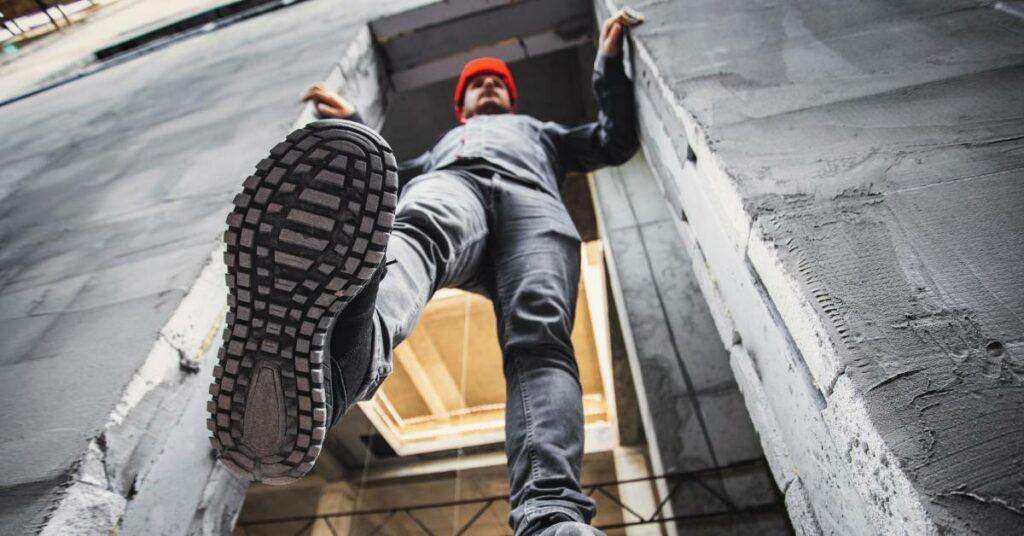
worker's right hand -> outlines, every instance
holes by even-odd
[[[314,84],[302,97],[302,101],[312,101],[316,106],[317,111],[322,118],[332,118],[345,119],[353,115],[356,111],[355,107],[335,92],[327,88],[321,84]]]
[[[626,27],[617,14],[609,18],[603,23],[599,39],[599,51],[602,56],[614,58],[618,57],[621,53],[623,34]]]

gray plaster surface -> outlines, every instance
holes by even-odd
[[[212,33],[203,35],[0,109],[0,407],[0,526],[13,533],[31,533],[38,529],[111,414],[129,382],[213,251],[232,195],[257,161],[286,133],[300,109],[300,92],[323,76],[368,17],[403,7],[407,2],[347,2],[344,10],[328,0],[307,2]],[[156,418],[120,428],[124,435],[103,438],[100,455],[111,491],[130,498],[137,474],[161,449],[131,450],[137,437],[162,437],[172,428],[167,421]],[[203,435],[177,431],[165,440],[198,442],[177,448],[208,449]],[[186,492],[201,494],[201,486]]]
[[[763,367],[778,359],[770,355],[736,354],[755,365],[748,370],[769,399],[791,397],[778,390],[804,373],[818,393],[806,395],[800,412],[770,407],[780,429],[790,428],[787,418],[809,418],[805,443],[794,442],[803,431],[779,436],[804,471],[796,482],[806,493],[824,530],[938,532],[996,534],[1017,532],[1024,521],[1024,427],[1024,276],[1019,264],[1024,250],[1024,176],[1024,20],[989,2],[775,2],[689,0],[638,5],[649,21],[635,32],[639,86],[655,101],[668,138],[679,148],[690,144],[696,155],[696,177],[664,190],[667,202],[688,212],[696,241],[709,258],[711,286],[737,281],[715,258],[735,257],[734,269],[751,271],[755,288],[763,286],[769,306],[798,352],[788,380]],[[738,300],[718,324],[744,332]],[[854,490],[860,497],[845,508],[820,496],[831,485],[837,499]],[[722,226],[712,230],[695,214],[712,209]],[[825,480],[809,472],[835,465],[844,466]],[[726,303],[739,290],[722,288]],[[726,244],[733,252],[714,252]]]

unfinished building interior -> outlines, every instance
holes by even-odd
[[[569,180],[565,198],[591,242],[584,258],[606,257],[608,289],[601,297],[600,284],[583,285],[581,307],[597,346],[597,366],[582,366],[603,376],[586,390],[590,457],[607,449],[597,432],[601,422],[616,427],[603,479],[599,463],[591,462],[592,481],[626,480],[639,470],[618,458],[637,444],[646,475],[721,468],[680,493],[653,479],[645,508],[671,496],[665,530],[717,533],[788,533],[773,504],[782,497],[800,533],[928,533],[948,526],[988,533],[987,527],[1009,527],[1022,511],[1013,479],[993,471],[933,496],[914,475],[930,469],[899,455],[907,440],[886,440],[888,421],[901,419],[891,406],[875,414],[872,394],[903,387],[914,399],[901,415],[932,442],[952,430],[927,426],[947,389],[1000,390],[991,401],[1003,408],[974,448],[996,455],[995,466],[1021,457],[1020,429],[1001,431],[998,420],[1021,421],[1020,364],[1007,346],[1020,339],[1019,296],[1011,297],[1015,275],[954,271],[947,290],[929,262],[931,251],[915,242],[934,221],[909,222],[900,210],[936,201],[963,178],[946,168],[934,191],[927,180],[900,185],[907,153],[879,154],[874,141],[852,143],[870,124],[862,125],[869,100],[876,109],[907,105],[894,96],[924,94],[924,99],[969,99],[991,92],[1008,98],[997,84],[968,85],[951,72],[879,76],[876,85],[831,98],[823,88],[829,77],[790,77],[777,91],[757,90],[780,77],[736,33],[744,29],[786,51],[815,58],[784,64],[792,69],[838,65],[868,58],[849,44],[849,57],[826,57],[823,43],[866,40],[840,26],[817,26],[826,8],[707,6],[706,20],[674,7],[649,6],[654,28],[638,29],[631,60],[641,116],[645,153],[627,166]],[[369,23],[386,86],[395,89],[392,100],[381,104],[383,130],[402,156],[417,154],[442,132],[447,110],[430,104],[447,98],[457,67],[473,55],[493,55],[513,61],[525,89],[524,113],[573,125],[594,116],[592,105],[577,98],[586,94],[594,8],[583,2],[468,7],[430,6]],[[993,9],[969,10],[971,21],[921,6],[899,12],[906,26],[881,24],[884,5],[837,17],[858,22],[869,35],[916,30],[937,40],[946,26],[972,27],[986,21],[1008,33],[988,38],[1003,46],[1020,33],[1019,20]],[[1021,198],[1021,188],[1009,185],[1021,162],[1005,144],[1019,148],[1019,114],[987,119],[983,136],[996,124],[1005,130],[992,141],[970,145],[993,164],[993,194]],[[892,282],[896,266],[912,266],[913,302],[933,292],[921,313],[857,289],[859,279],[883,275]],[[473,316],[468,302],[446,335],[428,319],[422,329],[457,344],[447,354],[481,354],[460,332],[493,319]],[[628,506],[636,486],[617,503],[608,500],[595,524],[628,532],[648,529]],[[957,308],[939,296],[968,294],[970,289],[996,297],[991,335],[984,335],[975,307]],[[702,59],[715,53],[734,63],[736,72],[707,84],[692,82],[682,94],[670,82],[695,78]],[[501,478],[489,485],[456,463],[446,469],[453,502],[465,499],[462,481],[480,481],[480,496],[500,495]],[[928,342],[952,357],[953,380],[936,387],[941,374],[899,357],[928,354]],[[814,165],[783,138],[761,138],[775,127],[798,136],[828,136]],[[893,260],[875,245],[874,231],[892,224],[873,212],[888,202],[905,234],[892,244]],[[870,318],[857,328],[857,306],[903,312],[887,329]],[[1011,85],[1015,70],[997,67],[1008,60],[1001,45],[988,52],[994,67],[984,75]],[[742,390],[774,472],[776,488],[759,478],[766,467],[737,384]],[[476,511],[458,504],[459,513],[434,512],[451,521],[437,532],[457,532]],[[347,503],[351,510],[384,509],[361,521],[375,528],[385,517],[393,492],[383,503]],[[762,36],[773,17],[803,20],[807,28]],[[1015,228],[993,234],[1006,251],[1020,252],[1020,217]],[[976,498],[970,483],[1011,494],[994,500]],[[692,66],[678,48],[707,48],[713,42],[730,53],[694,52]],[[483,384],[487,369],[465,371],[465,364],[446,368]],[[582,281],[602,280],[601,266],[591,265]],[[925,444],[926,460],[947,447]],[[708,108],[688,110],[683,95]],[[984,198],[988,185],[970,184],[971,190]],[[958,441],[950,457],[972,450]],[[475,441],[459,444],[458,461]],[[643,424],[642,432],[625,430],[626,423]],[[946,426],[968,426],[969,421],[953,419]],[[616,6],[597,4],[598,16]],[[838,124],[821,123],[839,113]],[[581,364],[594,354],[580,351]],[[499,27],[504,33],[471,29]]]
[[[642,151],[624,166],[568,178],[562,195],[585,242],[574,340],[584,389],[587,441],[582,485],[599,501],[595,524],[609,534],[1012,534],[1024,524],[1024,271],[1019,267],[1024,249],[1024,10],[1015,2],[775,2],[686,0],[636,3],[647,19],[627,39],[627,71],[635,86]],[[337,534],[508,534],[502,412],[504,388],[491,308],[485,298],[446,290],[433,299],[416,331],[395,353],[396,371],[372,401],[362,403],[333,429],[313,474],[289,486],[244,485],[210,458],[201,416],[214,351],[208,336],[223,322],[223,267],[211,243],[185,292],[162,317],[161,338],[143,361],[98,437],[130,443],[122,462],[111,457],[116,441],[91,439],[39,526],[44,534],[85,526],[134,533]],[[596,23],[624,5],[619,0],[464,0],[457,2],[407,2],[368,8],[346,29],[347,45],[325,82],[356,103],[366,120],[390,141],[400,159],[417,156],[450,126],[453,78],[469,58],[489,55],[509,61],[521,93],[520,112],[569,125],[594,120],[590,83]],[[94,494],[97,459],[108,475],[132,456],[149,457],[126,486]],[[183,417],[159,432],[141,425],[172,411]],[[294,125],[314,119],[308,107]],[[187,453],[166,446],[196,445]]]
[[[619,269],[612,278],[606,266],[609,228],[636,231],[645,223],[621,218],[619,214],[635,210],[621,185],[622,175],[568,176],[562,194],[585,243],[574,342],[583,385],[587,451],[583,481],[600,503],[595,524],[611,534],[661,533],[663,526],[692,530],[788,533],[784,509],[729,369],[727,352],[715,340],[713,322],[692,275],[681,238],[648,253],[660,267],[646,263]],[[452,289],[436,294],[412,336],[395,350],[396,370],[372,401],[361,404],[333,430],[327,450],[336,473],[322,473],[290,486],[252,486],[237,529],[250,535],[286,532],[412,534],[423,529],[435,534],[500,534],[508,531],[508,488],[503,447],[505,390],[493,311],[485,298]],[[353,44],[330,83],[365,99],[360,105],[403,159],[424,152],[451,125],[450,100],[458,69],[472,57],[486,55],[506,59],[515,70],[520,112],[565,124],[581,124],[597,116],[589,79],[595,55],[593,8],[586,2],[531,2],[457,12],[452,6],[429,6],[369,22],[369,31]],[[621,284],[657,286],[655,271],[667,268],[685,275],[661,295],[677,305],[673,311],[652,309],[649,295],[632,289],[623,298]],[[643,203],[658,200],[657,185],[642,159],[624,169]],[[655,221],[670,221],[668,208],[661,203],[638,208]],[[598,204],[598,188],[611,188],[619,193]],[[647,382],[638,391],[650,398],[641,410],[634,378]],[[646,445],[663,435],[652,462]],[[647,405],[667,403],[672,409],[659,415]]]

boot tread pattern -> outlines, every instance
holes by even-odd
[[[330,370],[324,364],[324,349],[331,321],[367,283],[383,259],[397,204],[397,166],[389,145],[371,129],[348,121],[323,119],[292,133],[260,162],[234,199],[225,237],[229,313],[208,402],[210,441],[227,467],[252,479],[269,483],[290,483],[310,471],[322,448],[328,425],[327,395]]]

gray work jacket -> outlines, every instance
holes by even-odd
[[[507,177],[560,198],[559,187],[566,172],[586,172],[605,166],[622,164],[631,158],[638,148],[634,96],[631,82],[624,73],[622,58],[607,58],[599,54],[595,61],[593,76],[593,90],[599,109],[597,121],[570,128],[554,122],[544,122],[523,114],[477,115],[449,131],[429,150],[418,157],[399,163],[399,177],[401,186],[416,176],[444,168],[481,169],[498,172]],[[357,116],[349,119],[361,120]]]

